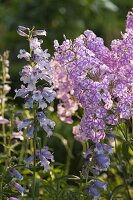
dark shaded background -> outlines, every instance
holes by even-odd
[[[10,51],[10,71],[12,79],[12,88],[11,95],[18,84],[19,77],[18,73],[20,69],[19,65],[23,64],[17,59],[17,56],[19,49],[28,48],[26,41],[18,35],[16,31],[19,24],[20,25],[30,27],[34,26],[38,29],[45,29],[47,32],[47,36],[44,43],[44,48],[48,48],[51,54],[53,55],[54,48],[53,47],[53,40],[56,39],[60,42],[63,40],[63,33],[68,38],[72,39],[80,35],[84,30],[89,29],[93,30],[98,36],[103,37],[107,46],[109,46],[112,39],[116,38],[120,38],[120,31],[124,31],[125,21],[127,13],[133,6],[133,0],[0,0],[0,53],[7,49]]]

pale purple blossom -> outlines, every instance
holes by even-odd
[[[133,29],[133,12],[129,12],[127,16],[126,27],[126,29]]]
[[[31,126],[31,122],[32,123],[30,119],[26,119],[22,121],[18,121],[17,123],[17,127],[19,131],[25,128],[27,128],[30,124]]]
[[[49,60],[50,60],[50,54],[49,54],[47,49],[43,50],[42,51],[41,45],[43,42],[43,40],[39,40],[38,38],[33,36],[42,35],[46,35],[46,32],[43,30],[32,30],[32,36],[30,35],[29,43],[30,49],[30,53],[24,50],[20,50],[20,54],[17,56],[20,58],[25,58],[28,62],[29,60],[29,64],[25,65],[22,70],[20,74],[21,76],[20,80],[23,82],[20,89],[16,90],[15,89],[16,94],[15,97],[19,96],[25,100],[25,107],[29,109],[33,109],[36,104],[37,112],[37,118],[40,125],[44,130],[47,134],[47,136],[51,136],[52,134],[52,130],[54,127],[55,123],[51,120],[47,118],[43,112],[43,109],[47,107],[49,103],[51,103],[54,99],[56,95],[54,90],[53,89],[53,82],[52,67]],[[17,122],[17,124],[18,130],[25,129],[26,129],[28,138],[33,138],[34,132],[34,130],[33,119],[24,119],[23,121]],[[27,33],[31,29],[24,28],[19,27],[19,29]],[[41,85],[40,81],[44,82],[44,85]],[[39,131],[39,126],[38,129]]]
[[[25,60],[29,61],[30,59],[30,53],[26,52],[26,50],[22,49],[21,48],[20,52],[17,57],[20,59],[25,58]]]
[[[17,169],[14,168],[10,170],[10,173],[14,176],[19,180],[23,180],[23,177]]]
[[[42,35],[46,36],[46,34],[47,34],[45,30],[35,30],[34,32],[33,30],[33,35],[35,36],[39,35],[37,36],[44,36]]]
[[[113,153],[112,146],[108,145],[109,144],[100,143],[96,143],[96,146],[94,150],[96,152],[99,154],[105,153],[112,154]]]
[[[17,32],[20,36],[27,37],[28,37],[28,33],[30,29],[27,27],[22,26],[18,26],[18,28]]]
[[[13,132],[12,135],[12,139],[15,139],[24,140],[23,132],[21,131],[17,132]]]
[[[96,180],[97,181],[92,181],[89,183],[88,184],[85,188],[85,192],[88,196],[89,195],[93,197],[93,200],[96,200],[100,198],[100,190],[105,190],[106,188],[106,183],[102,181]]]
[[[8,200],[22,200],[19,198],[13,197],[9,197]]]
[[[132,83],[133,69],[133,26],[133,16],[132,12],[128,12],[127,21],[126,33],[122,35],[122,39],[112,41],[111,50],[106,47],[102,38],[96,36],[92,31],[88,30],[81,35],[73,41],[66,39],[60,46],[55,40],[55,57],[54,62],[58,62],[58,67],[54,67],[57,68],[57,73],[56,77],[60,80],[61,75],[60,71],[65,72],[67,76],[68,82],[67,86],[64,90],[65,92],[65,96],[62,91],[62,97],[59,93],[59,97],[61,100],[66,98],[65,104],[68,102],[67,95],[71,89],[67,90],[68,87],[73,89],[73,95],[84,110],[84,115],[80,123],[80,128],[74,133],[75,137],[80,139],[81,140],[86,139],[84,140],[90,139],[95,142],[99,141],[104,138],[105,134],[100,134],[100,138],[98,133],[105,130],[108,124],[115,125],[119,122],[120,119],[129,119],[132,115],[133,111],[132,107],[133,99],[133,88]],[[57,93],[61,84],[63,88],[63,83],[54,82],[57,87]],[[62,116],[64,113],[65,109],[63,106],[59,106]],[[76,133],[79,135],[76,137]]]
[[[53,162],[54,162],[54,158],[50,151],[48,151],[48,147],[46,145],[43,149],[39,150],[36,151],[36,154],[40,160],[41,164],[41,166],[45,167],[44,168],[44,171],[46,171],[50,170],[50,165],[49,167],[50,161]]]
[[[36,49],[41,47],[41,43],[38,39],[37,37],[30,39],[30,48],[32,49]]]
[[[5,118],[4,119],[1,115],[0,117],[0,124],[8,124],[9,122],[9,120]]]
[[[46,146],[44,147],[42,147],[44,148],[40,150],[36,150],[36,157],[38,157],[39,162],[40,160],[40,165],[44,167],[44,171],[46,171],[50,170],[50,162],[54,162],[54,158],[52,153],[49,151],[48,152],[48,147]],[[26,163],[26,166],[30,166],[29,165],[34,159],[34,155],[29,156],[25,161]]]
[[[43,112],[39,112],[38,114],[38,118],[37,118],[39,122],[41,127],[42,127],[47,134],[47,137],[49,137],[53,134],[52,129],[54,128],[55,124],[52,120],[48,119]]]
[[[96,168],[98,168],[98,170],[102,171],[106,171],[110,164],[110,160],[109,157],[103,154],[98,154],[95,156]]]
[[[57,107],[57,113],[61,121],[62,121],[69,124],[73,123],[72,117],[76,111],[78,109],[79,105],[76,99],[73,94],[74,93],[73,89],[72,82],[69,78],[65,69],[61,67],[59,63],[54,61],[51,61],[51,62],[53,69],[53,81],[54,87],[56,91],[56,96],[60,101],[60,102]]]
[[[29,165],[34,159],[34,155],[29,156],[25,161],[26,165],[26,167],[29,167]]]
[[[33,138],[34,132],[34,127],[35,126],[31,125],[29,127],[28,125],[27,132],[27,137],[29,138]]]
[[[12,186],[22,194],[24,192],[25,188],[21,186],[21,185],[16,182],[14,182],[13,181]]]

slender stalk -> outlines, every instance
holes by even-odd
[[[7,77],[7,75],[9,76],[8,72],[7,71],[8,66],[7,62],[9,57],[9,53],[10,52],[6,51],[2,54],[4,55],[0,55],[0,59],[2,70],[1,87],[2,85],[0,93],[0,107],[1,109],[0,114],[4,119],[5,111],[5,105],[6,93],[4,89],[4,86],[8,83],[10,82],[6,80],[10,77]],[[4,148],[4,152],[6,153],[8,152],[7,145],[7,140],[6,135],[5,124],[2,124],[2,130],[3,138]]]
[[[8,167],[5,167],[1,176],[1,180],[0,184],[1,182],[0,187],[0,200],[3,200],[3,183],[5,176],[7,168]]]
[[[21,164],[24,159],[25,155],[25,151],[27,148],[27,140],[25,138],[22,142],[20,154],[19,159],[19,164]]]
[[[34,134],[33,141],[34,155],[34,165],[33,180],[33,200],[35,200],[35,196],[37,195],[35,195],[36,181],[36,146],[37,132],[37,117],[36,108],[34,105]]]
[[[128,137],[127,133],[124,132],[119,124],[118,124],[117,128],[118,126],[118,128],[121,132],[124,138],[128,144],[132,151],[133,151],[133,149],[132,144],[131,146],[129,139],[128,141]]]
[[[4,151],[6,154],[7,146],[6,134],[5,129],[5,124],[2,124],[2,131],[3,137],[4,147]],[[3,119],[4,117],[5,110],[5,106],[4,97],[5,99],[4,89],[2,89],[2,94],[3,98],[0,100],[2,101],[1,104],[1,111],[2,113],[1,112]]]
[[[69,173],[71,161],[72,156],[71,158],[70,152],[71,153],[72,153],[73,145],[73,141],[69,141],[69,145],[70,143],[69,148],[70,151],[67,152],[67,158],[66,162],[65,175],[68,175]]]
[[[8,146],[7,153],[10,158],[11,155],[10,147],[11,145],[11,137],[13,133],[14,127],[14,110],[11,110],[11,125],[9,138],[8,142]],[[13,107],[13,109],[14,109],[14,108]]]

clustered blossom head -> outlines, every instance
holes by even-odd
[[[131,117],[133,113],[132,105],[133,101],[133,90],[132,86],[133,68],[133,14],[131,11],[127,17],[126,33],[122,35],[122,40],[113,40],[111,46],[111,50],[104,46],[104,43],[102,38],[96,36],[92,31],[88,30],[81,35],[73,41],[67,39],[60,45],[56,45],[55,48],[56,48],[55,59],[68,73],[68,77],[72,82],[74,93],[74,95],[83,108],[84,110],[84,115],[79,126],[74,127],[74,134],[77,139],[82,140],[86,140],[90,139],[94,142],[98,142],[105,137],[105,131],[107,127],[115,125],[123,119],[127,119]]]
[[[106,190],[106,182],[101,181],[97,180],[93,181],[91,181],[85,188],[84,190],[86,194],[92,196],[93,198],[93,200],[96,200],[100,198],[100,191],[102,190]]]
[[[44,148],[40,150],[36,150],[36,155],[38,158],[40,162],[40,165],[44,167],[44,171],[46,171],[50,170],[50,161],[53,162],[54,162],[54,158],[52,153],[49,151],[48,152],[48,148],[46,145]],[[31,156],[27,158],[25,162],[26,162],[26,165],[29,166],[29,165],[34,159],[34,155],[31,155]]]
[[[88,176],[89,172],[90,173],[94,176],[94,180],[89,181],[87,185],[84,189],[84,191],[87,195],[92,196],[94,200],[96,200],[100,198],[100,190],[106,189],[106,183],[102,181],[96,180],[95,181],[96,177],[101,173],[99,172],[105,171],[107,170],[110,164],[110,160],[109,155],[113,153],[112,148],[111,146],[103,143],[96,143],[93,145],[88,149],[87,150],[84,155],[85,161],[85,162],[84,166],[82,170],[82,174],[83,178],[89,177]]]
[[[30,49],[30,53],[23,49],[21,49],[18,58],[22,59],[23,57],[27,62],[28,60],[29,64],[25,65],[22,70],[20,74],[21,75],[21,79],[20,79],[23,83],[20,89],[16,90],[16,95],[15,97],[19,96],[23,98],[25,101],[25,107],[29,109],[31,109],[35,106],[37,105],[37,108],[42,112],[38,112],[38,116],[37,119],[41,126],[47,134],[47,136],[53,135],[52,134],[52,129],[54,126],[54,122],[46,118],[46,117],[41,110],[42,110],[47,107],[47,105],[53,101],[56,95],[52,85],[52,68],[49,61],[50,55],[47,51],[48,50],[42,50],[40,45],[44,42],[36,37],[38,35],[46,35],[46,31],[42,30],[29,30],[31,29],[25,27],[19,26],[18,31],[20,35],[28,38],[29,42]],[[17,122],[18,127],[19,131],[24,128],[27,128],[28,137],[30,138],[33,137],[34,128],[34,124],[32,120],[33,119],[26,119],[23,121]]]
[[[51,61],[51,63],[53,67],[53,81],[54,87],[56,91],[56,99],[57,97],[60,101],[58,105],[57,106],[57,113],[61,121],[66,122],[64,123],[69,123],[69,124],[73,123],[72,117],[78,108],[78,104],[79,105],[76,99],[73,94],[74,92],[72,84],[72,82],[68,77],[68,75],[66,69],[62,67],[61,66],[58,62],[54,61]]]
[[[102,171],[106,171],[108,168],[110,164],[110,162],[109,155],[113,153],[112,148],[111,146],[103,143],[97,143],[95,144],[88,149],[87,150],[85,153],[84,157],[85,159],[85,166],[91,165],[91,166],[90,170],[93,175],[97,175]],[[86,176],[86,173],[88,173],[84,167],[83,172],[83,176]]]

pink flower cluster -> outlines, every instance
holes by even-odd
[[[51,61],[51,63],[53,67],[53,80],[54,88],[56,91],[56,96],[60,101],[57,107],[57,113],[61,121],[62,121],[69,124],[73,123],[72,117],[78,108],[78,103],[76,99],[73,94],[74,92],[71,79],[69,79],[66,69],[61,67],[61,66],[58,62],[54,61]]]
[[[79,126],[74,127],[74,134],[77,139],[82,140],[86,140],[90,139],[95,142],[98,142],[105,137],[105,132],[106,128],[115,125],[124,119],[128,119],[132,116],[133,112],[132,106],[133,100],[133,86],[132,88],[133,80],[133,17],[133,13],[129,12],[127,17],[126,28],[126,33],[122,34],[122,40],[113,40],[111,44],[111,49],[109,49],[105,46],[102,38],[96,36],[92,31],[88,30],[81,35],[73,41],[67,39],[60,45],[55,46],[56,51],[55,56],[55,61],[59,62],[59,65],[67,72],[68,80],[72,80],[68,82],[67,89],[70,85],[74,91],[73,94],[84,109],[84,115]]]

